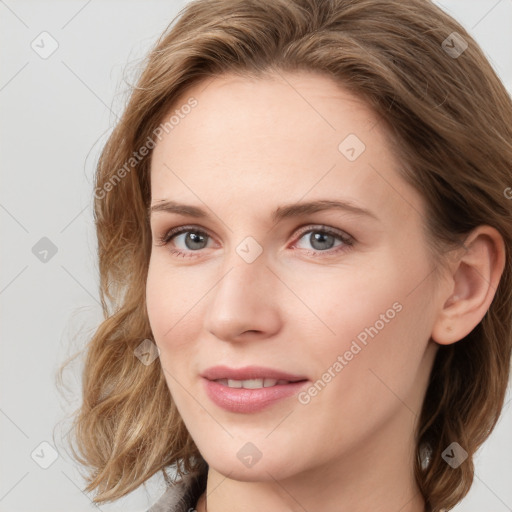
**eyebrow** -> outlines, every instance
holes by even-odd
[[[349,201],[341,200],[332,200],[326,199],[307,202],[293,203],[280,206],[272,212],[271,217],[272,222],[275,223],[285,219],[332,209],[345,211],[360,216],[364,216],[378,220],[380,220],[375,213],[365,208],[356,205]],[[168,200],[164,200],[151,206],[148,210],[149,217],[154,212],[166,212],[199,218],[207,218],[208,214],[202,208],[190,205],[183,204]]]

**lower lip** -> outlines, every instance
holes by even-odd
[[[286,384],[277,385],[270,387],[255,389],[235,388],[231,388],[214,381],[203,379],[206,388],[206,392],[210,399],[218,406],[230,412],[245,413],[251,413],[260,411],[281,400],[297,394],[307,383],[307,381],[303,381]]]

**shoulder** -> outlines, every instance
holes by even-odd
[[[199,472],[188,474],[184,476],[179,480],[167,488],[165,492],[147,512],[188,512],[195,508],[197,501],[206,488],[207,472],[204,470]]]

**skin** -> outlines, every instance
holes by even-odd
[[[156,144],[152,158],[151,173],[152,206],[170,200],[206,208],[209,218],[198,218],[157,210],[150,215],[153,244],[147,283],[147,310],[168,387],[191,436],[210,467],[206,494],[208,512],[297,511],[423,511],[426,507],[413,477],[414,431],[438,345],[457,342],[477,325],[490,305],[504,265],[503,240],[493,227],[481,226],[466,239],[466,249],[453,253],[448,271],[438,276],[424,236],[425,204],[420,194],[403,181],[386,135],[371,109],[327,77],[301,72],[254,79],[225,75],[194,85],[173,105],[173,111],[193,96],[199,104]],[[402,309],[306,404],[291,396],[258,413],[232,413],[218,407],[206,396],[199,373],[211,366],[223,364],[233,367],[261,365],[305,376],[314,384],[350,347],[353,340],[398,302]],[[271,222],[271,212],[280,205],[318,199],[348,200],[375,213],[377,220],[334,209]],[[156,240],[172,228],[190,225],[209,234],[198,249],[180,233],[164,246]],[[355,161],[349,161],[337,147],[350,134],[356,134],[367,148]],[[315,243],[311,236],[325,225],[353,238],[352,247],[335,238],[322,246]],[[257,241],[263,252],[250,264],[237,253],[236,248],[249,235]],[[248,441],[258,448],[262,459],[247,468],[236,455]],[[197,503],[197,511],[205,510],[205,494]],[[183,251],[192,257],[172,255],[171,249]]]

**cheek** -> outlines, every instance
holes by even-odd
[[[179,314],[177,300],[179,285],[175,280],[171,282],[166,274],[164,265],[156,258],[152,257],[150,261],[146,286],[146,301],[148,317],[155,343],[156,343],[160,350],[160,363],[165,371],[165,376],[169,383],[169,375],[173,374],[172,362],[179,359],[179,351],[172,347],[171,341],[179,341],[179,337],[174,336],[178,325]]]
[[[190,366],[185,363],[191,358],[187,353],[186,337],[181,331],[186,318],[180,299],[182,295],[179,291],[181,284],[178,275],[170,276],[165,264],[152,256],[149,266],[146,287],[146,301],[148,317],[154,340],[160,350],[159,360],[169,390],[175,403],[179,406],[181,391],[179,383],[183,381],[183,369]]]
[[[312,385],[299,397],[301,422],[307,431],[322,430],[332,446],[345,447],[348,438],[354,440],[370,433],[379,431],[386,422],[396,415],[403,414],[408,418],[414,418],[410,411],[420,412],[421,404],[421,389],[425,378],[423,364],[429,333],[428,312],[423,309],[424,296],[418,292],[410,293],[412,286],[393,279],[388,272],[389,280],[377,287],[373,287],[371,292],[358,290],[348,300],[346,296],[333,300],[336,295],[334,288],[327,288],[324,301],[331,305],[323,311],[329,314],[328,326],[335,331],[335,336],[323,327],[321,336],[314,336],[315,330],[310,327],[302,333],[302,339],[311,341],[303,351],[303,360],[307,360],[313,370]],[[317,306],[320,312],[320,301]]]
[[[146,288],[146,299],[148,316],[154,336],[162,342],[171,338],[178,341],[173,332],[188,322],[188,317],[194,313],[194,307],[204,295],[208,289],[207,284],[201,284],[201,280],[195,278],[186,270],[172,267],[166,260],[165,255],[152,256],[149,264]],[[199,275],[196,270],[195,276]]]
[[[182,378],[193,368],[195,341],[205,337],[201,332],[202,326],[202,300],[215,282],[202,272],[200,279],[198,269],[189,271],[183,268],[172,267],[163,255],[152,256],[149,264],[146,288],[146,300],[148,317],[154,339],[160,350],[160,360],[163,368],[168,371],[166,378],[171,374]]]
[[[166,290],[166,284],[161,278],[161,273],[158,261],[152,256],[149,264],[146,288],[146,303],[149,322],[157,345],[167,324],[167,330],[172,324],[168,323],[166,311],[169,311],[169,304],[167,304],[169,296]]]
[[[332,371],[336,361],[342,365],[336,364],[337,373],[349,365],[367,374],[367,368],[380,359],[386,352],[398,350],[399,341],[403,339],[402,332],[403,328],[402,315],[407,314],[403,297],[390,286],[374,287],[370,293],[367,288],[359,288],[355,285],[351,294],[345,294],[330,286],[326,286],[322,294],[318,294],[316,301],[312,297],[311,308],[315,310],[324,323],[309,321],[304,324],[302,338],[307,341],[311,359],[316,362],[317,378],[327,371]],[[316,330],[311,328],[316,322]]]
[[[373,380],[376,386],[382,385],[370,371],[373,367],[376,374],[379,370],[390,384],[405,386],[413,382],[428,343],[433,315],[432,281],[424,278],[429,275],[429,264],[419,255],[402,260],[396,255],[390,254],[380,259],[379,264],[364,272],[341,272],[337,278],[321,276],[314,280],[315,286],[303,282],[303,287],[294,289],[300,297],[305,297],[309,310],[313,313],[302,319],[296,318],[300,327],[299,339],[307,343],[304,347],[310,361],[314,363],[317,379],[329,370],[337,375],[350,365],[351,380],[342,383],[343,379],[337,380],[340,386],[353,386],[355,381]],[[343,356],[341,366],[337,363],[339,356]]]

